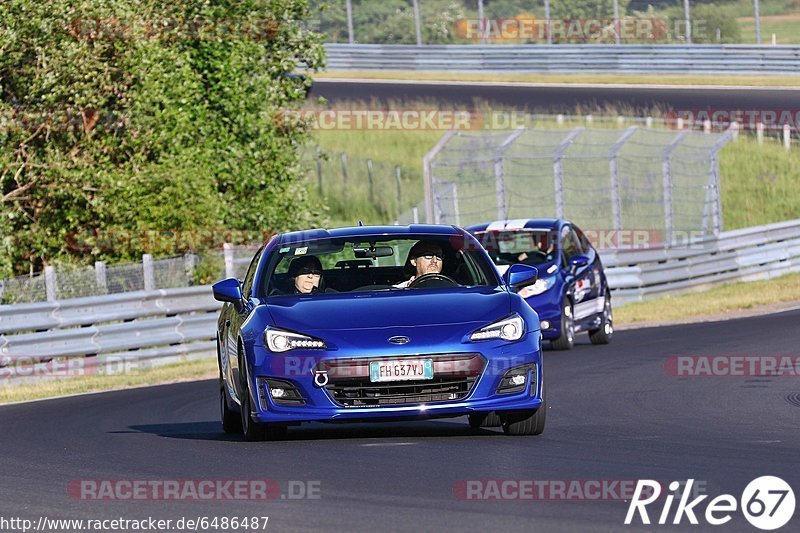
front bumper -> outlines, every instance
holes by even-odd
[[[263,423],[290,423],[319,421],[328,422],[406,420],[461,416],[472,413],[493,411],[532,410],[542,406],[541,391],[543,375],[539,336],[536,330],[517,343],[505,343],[501,341],[490,341],[472,344],[469,352],[426,354],[395,356],[385,354],[345,358],[324,352],[286,355],[282,354],[268,354],[260,365],[255,365],[250,390],[259,392],[251,403],[257,411],[253,413],[255,419]],[[327,387],[315,382],[315,371],[331,368],[331,363],[361,361],[363,367],[368,361],[387,357],[394,359],[420,359],[433,357],[437,368],[461,372],[469,382],[469,389],[454,400],[441,400],[442,396],[430,395],[435,401],[371,406],[344,406],[333,397],[334,376]],[[529,372],[523,391],[500,394],[497,390],[503,377],[509,369],[528,364],[534,369]],[[293,386],[303,399],[302,404],[289,405],[273,399],[265,383],[267,379],[278,379]],[[470,359],[470,363],[458,369],[440,362],[439,358],[443,360]],[[480,360],[481,368],[475,368],[476,360]],[[421,385],[429,382],[419,381]]]
[[[545,322],[550,326],[546,328],[542,324],[541,333],[544,340],[554,340],[560,338],[562,334],[561,320],[562,318],[562,306],[563,298],[560,291],[554,289],[550,289],[544,293],[526,299],[526,301],[536,312],[540,319],[540,324]]]

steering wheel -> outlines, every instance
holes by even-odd
[[[446,275],[439,273],[426,273],[413,280],[408,286],[409,289],[418,288],[422,285],[438,282],[443,282],[450,285],[455,286],[460,285],[454,279]],[[442,285],[439,283],[435,284],[438,285]]]

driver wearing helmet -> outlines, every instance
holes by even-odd
[[[441,273],[443,265],[443,253],[441,245],[435,241],[425,240],[420,240],[411,247],[408,256],[407,265],[411,265],[415,272],[409,280],[393,285],[393,288],[406,288],[416,279],[426,274],[437,273]]]

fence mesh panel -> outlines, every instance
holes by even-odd
[[[521,128],[513,131],[456,133],[433,157],[430,166],[434,223],[467,225],[501,219],[564,217],[590,231],[647,231],[649,245],[671,244],[689,235],[698,236],[721,231],[721,220],[718,175],[714,164],[719,149],[732,137],[729,132],[718,134],[689,131],[657,130],[637,126],[626,128]]]

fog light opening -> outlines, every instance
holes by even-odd
[[[545,330],[550,329],[551,326],[549,321],[545,320],[544,320],[540,322],[540,326],[542,330]]]

